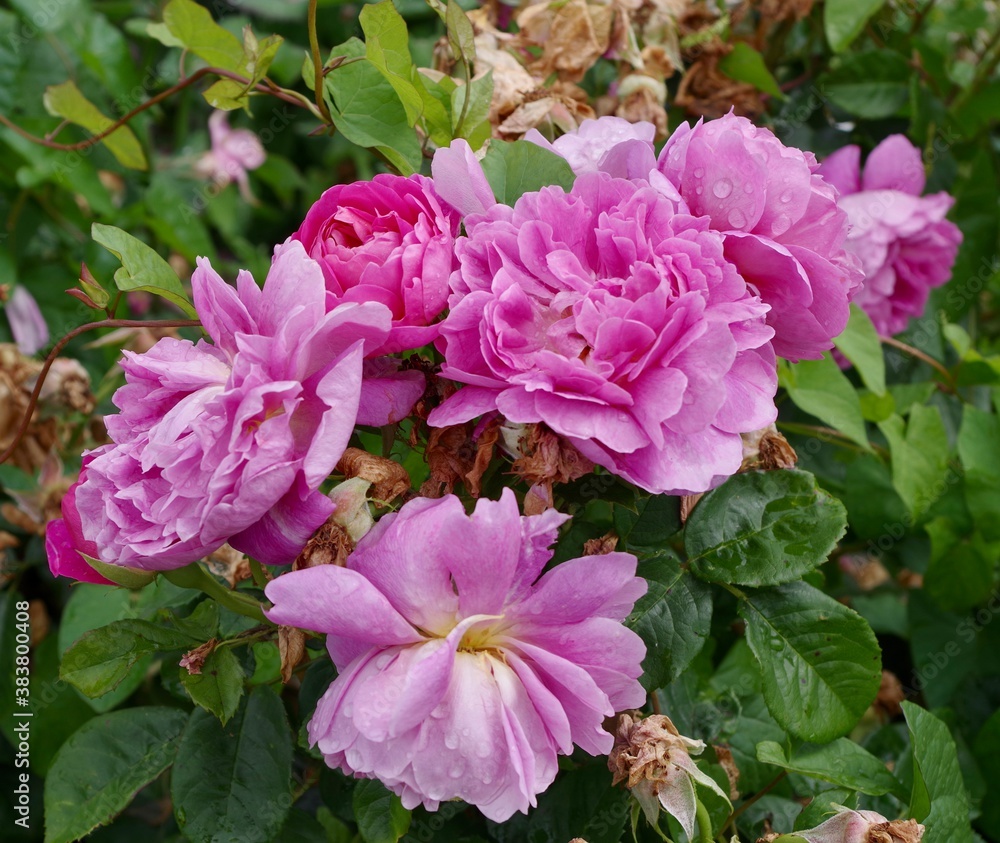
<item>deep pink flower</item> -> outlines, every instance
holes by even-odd
[[[584,456],[652,492],[700,492],[739,469],[742,457],[740,433],[764,427],[775,419],[776,376],[764,306],[723,255],[722,235],[708,228],[708,220],[680,213],[676,203],[651,186],[592,172],[578,177],[570,194],[555,186],[522,196],[514,208],[495,204],[486,215],[466,217],[468,236],[456,244],[461,266],[452,279],[451,312],[442,329],[443,375],[466,385],[430,414],[432,426],[455,425],[496,409],[513,423],[542,422],[573,443]]]
[[[445,308],[448,296],[448,279],[454,267],[454,240],[459,230],[459,216],[435,191],[431,180],[417,174],[406,178],[385,173],[368,182],[338,185],[327,190],[309,211],[299,230],[290,239],[301,241],[309,255],[319,262],[333,303],[378,301],[391,310],[394,324],[388,341],[374,354],[415,349],[436,339],[438,329],[434,322]]]
[[[51,521],[46,525],[45,546],[50,570],[53,576],[62,576],[79,581],[100,584],[115,585],[111,581],[102,576],[81,557],[80,552],[94,558],[98,557],[97,546],[85,539],[75,499],[77,490],[84,480],[88,464],[92,458],[85,456],[79,479],[65,494],[61,503],[63,517]]]
[[[677,127],[659,156],[658,167],[677,187],[693,214],[710,216],[712,228],[725,233],[725,255],[771,308],[766,319],[776,332],[772,344],[777,354],[790,360],[818,359],[847,325],[850,303],[864,278],[856,259],[844,250],[848,215],[837,206],[837,191],[818,174],[814,155],[783,144],[768,130],[754,126],[748,119],[730,114],[716,120]]]
[[[931,289],[948,282],[962,237],[961,230],[944,217],[955,201],[947,192],[920,197],[926,182],[920,151],[902,135],[893,135],[881,142],[870,154],[862,176],[859,147],[852,145],[840,149],[824,161],[818,172],[841,191],[839,205],[846,213],[851,225],[846,248],[860,259],[866,275],[864,287],[855,300],[871,318],[880,334],[890,336],[905,330],[909,319],[923,315]]]
[[[649,173],[656,165],[653,142],[657,128],[650,122],[633,123],[620,117],[607,116],[597,119],[585,119],[575,131],[565,134],[550,143],[534,128],[525,135],[525,139],[563,156],[577,175],[593,172],[604,172],[616,177],[647,179]]]
[[[565,561],[540,577],[565,516],[553,511],[522,518],[509,488],[498,502],[480,499],[470,517],[456,496],[409,501],[397,514],[384,516],[341,567],[326,565],[284,574],[267,585],[271,621],[327,633],[327,646],[340,675],[319,702],[307,730],[330,766],[363,777],[377,777],[411,808],[421,803],[434,811],[442,801],[461,798],[498,823],[531,806],[557,775],[557,754],[570,754],[574,744],[594,755],[609,753],[614,740],[601,724],[614,711],[641,705],[646,697],[637,680],[645,650],[640,638],[621,624],[647,585],[635,576],[636,558],[628,553],[614,553]]]
[[[355,424],[361,400],[363,359],[366,349],[383,343],[389,331],[390,315],[384,305],[345,303],[327,313],[323,275],[298,242],[279,248],[262,291],[247,272],[240,272],[236,290],[226,284],[203,258],[192,279],[195,306],[214,345],[165,337],[145,354],[125,353],[126,384],[113,397],[121,412],[105,419],[114,443],[94,451],[75,499],[84,538],[95,545],[103,562],[161,571],[198,560],[227,542],[269,564],[289,563],[333,509],[331,501],[317,490],[343,453]]]

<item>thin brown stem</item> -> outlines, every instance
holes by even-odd
[[[225,69],[214,67],[201,68],[169,88],[145,101],[98,133],[80,142],[69,144],[59,143],[51,139],[55,131],[44,137],[39,137],[28,132],[4,115],[0,113],[0,123],[27,139],[42,146],[63,151],[73,151],[85,149],[95,145],[124,125],[140,113],[160,103],[208,75],[220,76],[249,85],[251,80]],[[253,87],[258,92],[272,95],[284,101],[305,108],[302,101],[291,93],[262,83]],[[64,121],[58,128],[62,128],[68,121]]]
[[[58,341],[47,357],[39,374],[24,415],[12,442],[0,456],[0,464],[6,462],[14,453],[27,431],[46,378],[55,360],[68,343],[83,333],[101,328],[196,327],[202,325],[198,320],[177,320],[153,321],[108,319],[86,324],[71,331]]]
[[[895,348],[926,363],[940,373],[946,382],[941,387],[951,394],[955,393],[955,386],[954,379],[948,369],[939,361],[922,351],[914,347],[892,337],[880,337],[882,343]]]
[[[734,825],[737,818],[744,813],[747,809],[772,790],[788,775],[788,771],[782,771],[764,787],[746,800],[737,808],[732,813],[726,825]]]
[[[316,24],[318,0],[310,0],[308,11],[308,33],[311,53],[314,70],[314,93],[316,105],[327,124],[333,123],[323,95],[324,87],[324,64],[321,57]]]

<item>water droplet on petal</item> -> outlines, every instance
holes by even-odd
[[[699,167],[693,171],[694,177],[699,179],[704,176],[704,169]]]
[[[457,748],[458,744],[458,738],[453,734],[447,734],[444,739],[444,743],[447,748],[453,750]]]
[[[488,758],[491,754],[491,750],[489,745],[485,743],[479,743],[475,749],[475,753],[477,757],[483,759]]]
[[[449,771],[449,775],[453,778],[459,778],[462,774],[464,770],[464,763],[456,763]]]
[[[732,182],[728,179],[724,178],[716,182],[713,188],[714,195],[718,198],[723,199],[729,196],[732,191]]]
[[[782,214],[775,218],[772,224],[772,232],[774,236],[779,236],[787,231],[791,225],[791,219],[786,215]]]
[[[753,193],[754,189],[753,185],[749,182],[745,182],[743,188],[744,191],[747,195]]]
[[[703,189],[700,185],[696,187],[695,191],[697,195],[701,195],[703,193]]]
[[[786,203],[790,202],[792,198],[792,193],[789,191],[785,191],[779,198],[782,203]]]
[[[731,226],[735,229],[743,228],[747,221],[745,214],[739,209],[734,209],[729,213],[728,220]]]

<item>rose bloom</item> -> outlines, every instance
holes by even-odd
[[[455,425],[496,410],[515,425],[542,422],[569,441],[587,458],[653,493],[703,492],[738,469],[743,455],[740,433],[766,426],[775,418],[776,373],[764,306],[724,256],[722,236],[708,228],[708,220],[681,213],[676,202],[649,185],[592,173],[580,176],[569,194],[555,186],[522,196],[513,208],[496,204],[485,214],[466,217],[467,236],[456,243],[461,266],[452,279],[451,311],[442,329],[443,375],[465,385],[429,415],[432,426]]]
[[[815,828],[797,831],[787,836],[794,840],[800,839],[810,843],[920,843],[926,828],[912,819],[891,821],[874,811],[858,811],[844,809]],[[759,840],[758,843],[775,843],[784,839],[783,835],[769,834]]]
[[[826,159],[818,172],[841,191],[839,205],[846,212],[851,224],[846,246],[862,263],[866,277],[864,287],[855,300],[869,315],[881,335],[890,336],[904,330],[909,320],[923,315],[931,289],[948,282],[962,237],[961,231],[944,217],[955,201],[947,192],[920,197],[925,185],[925,174],[920,151],[902,135],[893,135],[885,139],[870,153],[862,174],[859,146],[845,146]]]
[[[236,181],[242,196],[248,200],[252,199],[247,173],[260,167],[266,159],[266,153],[260,140],[253,131],[246,129],[233,129],[229,126],[227,113],[216,109],[208,120],[211,148],[197,162],[196,169],[199,174],[223,186],[232,181]]]
[[[311,208],[298,231],[292,235],[321,266],[332,302],[380,302],[392,311],[392,328],[388,341],[374,354],[415,349],[436,339],[438,329],[434,322],[448,304],[448,280],[454,267],[454,240],[459,231],[460,217],[435,191],[432,181],[420,175],[405,177],[383,174],[369,181],[330,187]]]
[[[102,561],[131,567],[162,570],[184,565],[211,553],[225,542],[271,565],[290,562],[332,511],[332,501],[316,490],[332,471],[348,443],[362,402],[362,369],[365,350],[385,341],[391,315],[383,305],[346,303],[327,313],[323,275],[298,242],[279,248],[262,291],[247,272],[240,273],[236,290],[226,284],[203,258],[192,279],[195,307],[213,344],[164,337],[145,354],[124,353],[125,384],[113,397],[121,412],[105,419],[113,443],[92,452],[74,499],[83,539],[95,546]]]
[[[79,516],[75,502],[76,491],[83,481],[87,466],[93,457],[85,457],[78,482],[72,485],[64,495],[61,506],[63,517],[51,520],[46,524],[45,539],[45,548],[50,570],[53,576],[61,576],[78,581],[98,584],[115,585],[111,581],[102,576],[84,560],[80,553],[84,553],[92,558],[98,558],[98,551],[95,545],[84,538]]]
[[[766,319],[776,332],[773,341],[775,353],[791,361],[820,358],[846,326],[850,302],[857,293],[864,277],[855,258],[844,250],[848,227],[847,214],[837,206],[837,192],[817,171],[819,167],[812,153],[785,146],[768,130],[754,126],[748,119],[731,113],[719,119],[678,126],[659,155],[658,168],[676,185],[693,214],[710,216],[712,228],[725,233],[725,255],[771,308]]]
[[[498,823],[531,806],[557,775],[557,754],[571,754],[574,744],[594,756],[610,752],[614,740],[601,723],[617,710],[642,705],[646,695],[637,681],[646,650],[640,638],[621,623],[646,588],[631,554],[617,553],[567,560],[541,576],[564,516],[551,510],[539,516],[520,517],[514,494],[507,488],[498,502],[480,499],[471,517],[453,494],[440,499],[418,498],[377,522],[343,566],[326,565],[287,573],[268,583],[265,593],[275,606],[266,613],[273,622],[327,633],[327,647],[340,675],[319,702],[307,732],[330,766],[361,777],[376,777],[401,797],[404,807],[436,810],[441,801],[461,798]]]

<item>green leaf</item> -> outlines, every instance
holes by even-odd
[[[102,576],[120,586],[134,590],[140,589],[154,580],[158,572],[128,568],[103,562],[80,552],[80,556],[86,561],[89,566]]]
[[[45,812],[45,843],[69,843],[84,837],[97,826],[106,824],[126,807],[138,791],[157,777],[173,763],[187,718],[185,713],[176,709],[157,706],[146,706],[103,715],[90,720],[69,738],[59,751],[45,780],[44,804]]]
[[[890,446],[893,484],[915,521],[923,515],[931,504],[941,496],[947,487],[949,446],[945,429],[939,410],[935,407],[916,404],[911,407],[908,423],[896,414],[878,425]]]
[[[550,185],[557,185],[569,192],[576,176],[564,158],[531,142],[520,140],[512,142],[493,141],[481,164],[498,203],[513,205],[522,194]]]
[[[881,682],[880,648],[870,628],[861,617],[829,596],[801,581],[774,588],[747,592],[740,601],[739,613],[745,620],[747,641],[761,668],[764,695],[768,708],[778,723],[795,736],[817,743],[827,742],[845,734],[853,728],[875,698]]]
[[[244,673],[239,661],[229,646],[213,650],[204,663],[199,674],[191,674],[185,669],[181,668],[181,682],[197,705],[218,717],[224,726],[234,715],[244,691]]]
[[[634,509],[621,505],[614,506],[613,512],[615,532],[628,548],[640,547],[662,549],[670,538],[680,530],[681,526],[679,507],[680,498],[664,495],[652,495],[639,499]]]
[[[787,98],[768,68],[762,55],[747,43],[742,41],[737,41],[733,46],[732,51],[718,62],[718,69],[731,79],[751,84],[761,91],[781,99]]]
[[[973,751],[984,777],[988,783],[988,792],[981,805],[982,814],[977,821],[978,827],[994,840],[1000,837],[1000,708],[985,723],[972,743]]]
[[[712,610],[712,596],[709,588],[692,577],[674,553],[666,552],[641,561],[636,574],[648,582],[648,591],[637,602],[625,624],[642,638],[647,648],[641,681],[646,690],[659,688],[674,680],[700,652],[710,633]]]
[[[987,600],[993,589],[996,554],[982,539],[980,535],[966,536],[957,531],[950,519],[938,517],[924,526],[931,539],[931,559],[924,580],[924,588],[944,610],[959,612],[971,608]]]
[[[973,837],[969,821],[969,804],[963,781],[956,745],[946,725],[931,713],[908,701],[903,701],[902,706],[909,730],[913,754],[913,789],[909,810],[911,815],[927,827],[922,843],[972,843]]]
[[[837,53],[844,51],[863,30],[867,22],[884,4],[886,0],[825,0],[823,9],[824,15],[824,30],[828,41],[833,51]]]
[[[423,99],[413,80],[415,69],[408,45],[409,38],[406,24],[391,0],[382,0],[382,2],[366,4],[361,11],[359,20],[365,36],[366,56],[392,86],[406,111],[408,124],[412,127],[422,114],[424,106]]]
[[[163,20],[171,35],[187,49],[209,64],[240,74],[247,74],[248,70],[243,46],[237,37],[216,23],[208,9],[193,0],[170,0],[163,12]]]
[[[757,745],[757,760],[774,765],[787,770],[867,794],[876,796],[900,791],[901,785],[881,760],[848,738],[842,738],[822,746],[803,746],[796,750],[790,759],[778,742],[766,741]]]
[[[451,111],[454,124],[453,128],[455,137],[466,138],[474,151],[479,149],[490,136],[489,132],[483,133],[482,127],[484,123],[489,124],[489,113],[494,87],[493,73],[491,69],[485,76],[475,79],[468,85],[464,84],[456,87],[451,96]],[[468,107],[464,104],[467,95],[469,99]]]
[[[848,324],[843,333],[835,339],[836,347],[856,368],[866,386],[876,395],[881,396],[886,393],[885,370],[885,361],[881,342],[870,318],[857,304],[852,304]]]
[[[879,119],[894,116],[906,106],[909,96],[909,82],[911,72],[904,57],[892,50],[874,50],[845,57],[839,67],[822,77],[822,91],[831,102],[853,115],[868,119]]]
[[[398,796],[389,791],[381,782],[373,779],[366,779],[359,782],[353,791],[353,805],[354,815],[361,837],[365,843],[395,843],[409,830],[411,819],[411,812],[403,807]]]
[[[194,709],[184,732],[172,775],[171,792],[176,820],[185,837],[193,843],[215,843],[237,839],[241,843],[267,843],[275,838],[283,825],[291,804],[292,735],[281,700],[268,686],[260,686],[254,690],[232,720],[224,727],[214,715],[202,709]]]
[[[476,58],[475,39],[475,33],[471,22],[464,10],[455,0],[448,0],[445,18],[448,41],[455,59],[471,65]]]
[[[91,229],[92,238],[118,258],[123,266],[115,273],[114,278],[117,288],[123,292],[143,291],[164,297],[178,306],[191,318],[197,319],[198,315],[189,301],[177,275],[167,262],[151,248],[136,238],[116,227],[94,223]]]
[[[694,509],[685,528],[685,546],[693,572],[705,580],[752,586],[776,585],[798,579],[824,561],[846,531],[846,511],[840,501],[818,487],[814,476],[800,470],[749,472],[735,475],[703,498]]]
[[[343,64],[325,75],[325,84],[333,102],[332,115],[336,127],[349,141],[363,147],[378,149],[403,176],[419,171],[422,161],[422,151],[416,135],[408,122],[406,112],[393,87],[371,62],[365,59]],[[366,47],[357,39],[352,38],[332,51],[331,57],[363,58],[366,54]]]
[[[1000,540],[1000,520],[997,516],[1000,511],[1000,478],[996,470],[1000,463],[1000,424],[996,416],[982,411],[971,405],[965,405],[957,443],[958,453],[965,472],[965,498],[970,513],[983,536],[991,541]]]
[[[57,85],[49,86],[46,90],[43,98],[46,109],[55,116],[61,117],[97,135],[107,129],[114,121],[105,115],[82,94],[73,81],[67,81]],[[124,124],[102,140],[118,161],[125,167],[138,170],[146,170],[148,166],[146,158],[139,142],[132,130]]]
[[[830,355],[826,353],[822,360],[805,360],[795,364],[779,364],[779,382],[788,392],[790,398],[799,408],[826,423],[865,448],[870,448],[865,427],[865,422],[857,393],[850,382]]]
[[[186,634],[145,621],[132,619],[115,622],[83,634],[64,654],[59,676],[90,697],[98,697],[116,688],[129,673],[134,664],[142,657],[160,650],[185,649],[199,642]]]

